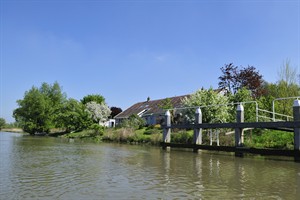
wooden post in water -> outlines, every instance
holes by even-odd
[[[243,133],[243,129],[241,128],[235,128],[235,145],[236,149],[235,156],[243,157],[243,153],[239,152],[238,149],[238,148],[243,146],[244,139],[243,136],[244,136]],[[237,107],[237,113],[236,122],[239,123],[243,123],[244,121],[244,109],[243,105],[239,104]]]
[[[201,145],[202,143],[202,128],[195,128],[194,131],[193,144],[194,142],[195,146],[197,145]],[[195,116],[195,124],[202,124],[202,113],[200,107],[196,109]],[[198,149],[196,148],[194,148],[193,152],[198,152]]]
[[[171,123],[171,115],[169,110],[167,110],[165,114],[165,124],[166,126],[163,131],[163,142],[166,143],[170,143],[171,139],[171,127],[170,129]],[[162,148],[167,149],[165,146]]]
[[[294,129],[294,150],[295,152],[294,159],[296,162],[300,162],[300,128],[296,127]],[[294,122],[296,123],[300,123],[300,101],[295,99],[293,107],[293,112]]]

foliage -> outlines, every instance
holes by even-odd
[[[169,109],[173,109],[173,105],[170,98],[165,98],[165,100],[164,98],[158,106],[160,108],[165,110]]]
[[[90,102],[96,102],[97,104],[101,104],[105,103],[105,98],[101,95],[97,94],[94,94],[90,95],[84,96],[82,100],[80,101],[85,105]]]
[[[83,131],[69,133],[62,136],[63,138],[84,139],[92,140],[101,141],[101,139],[102,139],[100,134],[98,134],[96,130],[90,129],[84,129],[86,130],[81,130]]]
[[[171,140],[171,142],[175,143],[179,143],[190,144],[193,142],[193,131],[179,130],[181,131],[176,131],[172,133]]]
[[[232,64],[234,63],[230,63],[230,64],[225,65],[225,67],[221,67],[222,74],[219,78],[219,88],[222,89],[226,89],[230,92],[234,94],[237,90],[238,88],[238,72],[237,67]]]
[[[107,120],[110,115],[111,111],[108,106],[104,103],[99,104],[99,103],[92,101],[87,103],[86,104],[86,110],[94,122],[99,123],[103,123]]]
[[[65,94],[63,93],[59,84],[56,82],[52,85],[43,82],[39,88],[34,86],[29,90],[24,93],[24,98],[17,101],[18,105],[18,108],[14,110],[14,116],[17,122],[24,131],[33,134],[38,132],[49,133],[51,129],[59,128],[63,128],[66,132],[77,131],[90,128],[93,122],[104,122],[109,116],[111,112],[107,105],[105,104],[103,95],[87,95],[80,102],[74,99],[67,99]],[[98,127],[96,131],[97,132],[101,131]]]
[[[111,111],[110,118],[113,118],[117,115],[122,112],[122,109],[118,107],[111,107],[110,109]]]
[[[145,134],[145,132],[146,128],[144,128],[136,130],[132,128],[118,128],[116,129],[106,129],[103,134],[102,139],[104,141],[108,141],[126,143],[152,144],[157,145],[162,141],[162,132],[157,132],[150,135]]]
[[[64,94],[62,93],[61,88],[57,82],[52,85],[45,83],[39,88],[33,86],[30,90],[25,92],[24,99],[22,99],[17,101],[19,107],[14,110],[14,116],[16,120],[22,127],[24,131],[33,134],[37,132],[43,132],[50,133],[50,128],[54,128],[57,124],[57,119],[60,112],[61,107],[66,98]]]
[[[239,76],[240,88],[246,87],[249,91],[250,90],[253,97],[256,98],[260,97],[263,93],[262,86],[263,82],[262,75],[259,74],[259,71],[256,71],[256,68],[252,66],[248,66],[247,68],[244,68],[240,70]]]
[[[121,123],[120,126],[126,128],[140,129],[144,127],[146,125],[146,121],[142,118],[135,114],[131,115],[128,119],[124,119]]]
[[[259,101],[259,106],[264,109],[268,110],[272,110],[273,106],[273,100],[274,102],[275,110],[276,113],[292,116],[292,107],[294,99],[279,100],[274,101],[276,99],[279,98],[291,97],[295,97],[300,95],[300,89],[298,85],[291,83],[293,84],[288,84],[288,83],[284,81],[280,81],[275,84],[273,83],[265,83],[264,87],[265,95],[260,98]]]
[[[84,105],[80,102],[74,99],[69,99],[69,100],[65,102],[62,108],[58,118],[60,125],[60,127],[66,128],[66,132],[76,131],[80,131],[84,129],[86,129],[93,123],[85,109]]]
[[[5,119],[4,118],[0,118],[0,130],[5,127],[6,123]]]
[[[280,81],[277,85],[277,90],[274,92],[276,92],[274,96],[277,98],[280,97],[280,98],[287,97],[293,97],[298,96],[300,95],[300,91],[298,85],[291,83],[293,84],[288,84],[288,83],[284,81]],[[288,99],[290,100],[286,100],[276,101],[275,106],[275,110],[278,114],[279,113],[287,115],[292,115],[292,107],[294,99]]]
[[[289,58],[282,64],[282,65],[279,70],[278,73],[279,82],[283,81],[284,82],[288,85],[296,84],[297,82],[297,69],[292,67],[291,67]]]
[[[240,88],[234,95],[230,94],[229,97],[229,101],[233,103],[246,102],[248,102],[243,104],[244,108],[244,120],[247,122],[252,122],[256,121],[256,111],[255,102],[251,103],[249,102],[253,101],[253,96],[252,98],[251,93],[248,89],[244,88]],[[238,105],[235,105],[231,107],[230,111],[231,121],[235,121],[236,117],[236,106]]]
[[[174,108],[174,107],[170,98],[165,98],[165,100],[164,98],[158,106],[160,108],[164,110],[169,110],[169,111],[171,115],[171,122],[172,124],[176,124],[180,121],[176,119],[179,118],[180,115],[179,114],[177,118],[176,114],[176,110],[172,108]]]
[[[148,128],[147,126],[144,132],[145,136],[146,135],[158,134],[162,132],[161,128],[159,127],[152,126],[148,126]]]
[[[294,138],[293,137],[293,133],[289,132],[270,130],[265,130],[258,132],[254,132],[251,137],[249,139],[249,135],[245,135],[245,142],[247,146],[259,148],[267,148],[286,149],[293,149],[293,142]]]
[[[202,119],[203,123],[216,122],[225,122],[229,119],[229,115],[228,111],[229,107],[224,104],[228,104],[228,97],[221,95],[216,92],[211,88],[207,90],[202,89],[197,91],[193,94],[183,99],[183,103],[185,107],[196,107],[198,106],[203,108],[201,108],[202,114]],[[186,111],[186,115],[188,119],[190,122],[194,121],[195,109],[187,109]],[[208,106],[210,105],[223,105],[221,106]]]
[[[90,127],[90,129],[95,131],[94,135],[96,136],[99,135],[103,135],[104,129],[104,127],[98,124],[92,124]]]
[[[251,91],[252,96],[256,98],[261,96],[263,93],[262,86],[263,82],[262,75],[259,74],[259,71],[256,71],[256,68],[252,66],[244,67],[241,69],[237,69],[239,68],[235,66],[231,63],[226,65],[224,66],[226,67],[221,67],[222,74],[219,78],[219,88],[222,89],[227,89],[230,93],[234,94],[240,89],[244,87]]]

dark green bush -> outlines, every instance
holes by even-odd
[[[171,135],[171,142],[174,143],[182,143],[191,144],[193,140],[193,131],[179,130],[180,131],[172,132]]]
[[[266,130],[259,134],[253,134],[252,139],[252,140],[249,145],[252,146],[260,148],[263,147],[268,148],[287,149],[292,149],[293,147],[293,133],[289,132],[281,131],[270,130]]]

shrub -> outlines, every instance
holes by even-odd
[[[138,116],[139,115],[133,114],[135,115],[131,115],[128,119],[123,120],[120,126],[120,127],[127,128],[139,129],[143,128],[146,124],[146,121]]]
[[[292,149],[293,147],[293,133],[281,131],[267,130],[260,134],[253,134],[252,138],[252,142],[251,140],[248,145],[250,146],[259,147],[273,148],[286,149]]]
[[[151,144],[157,145],[161,143],[159,142],[162,142],[162,134],[160,133],[154,133],[156,134],[152,134],[150,137],[151,141]]]
[[[179,130],[180,131],[172,132],[171,135],[171,142],[178,143],[184,143],[191,144],[193,140],[193,131]]]
[[[162,134],[162,130],[158,128],[155,128],[155,126],[149,126],[149,128],[148,126],[144,132],[145,135],[160,134]]]
[[[103,135],[104,129],[104,127],[98,124],[92,124],[90,127],[90,129],[94,130],[95,137],[97,135]]]

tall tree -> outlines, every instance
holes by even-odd
[[[93,122],[89,115],[85,110],[85,106],[80,102],[76,100],[71,98],[65,102],[58,117],[58,122],[62,128],[65,128],[67,133],[68,132],[75,131],[79,131],[88,128]]]
[[[244,87],[251,91],[251,95],[255,98],[260,97],[263,93],[262,85],[263,83],[262,75],[259,74],[259,70],[258,72],[255,67],[251,66],[249,66],[240,70],[238,75],[239,89],[243,88]]]
[[[297,69],[292,67],[288,58],[286,61],[285,60],[279,69],[278,74],[278,76],[279,82],[283,81],[287,83],[287,85],[296,84],[297,82]]]
[[[231,93],[235,93],[238,87],[238,71],[237,67],[232,64],[234,63],[229,63],[231,64],[227,64],[223,67],[221,67],[222,74],[219,78],[219,88],[222,89],[226,89]]]
[[[0,130],[5,127],[6,123],[5,119],[4,118],[0,118]]]
[[[220,95],[211,88],[207,90],[202,89],[197,91],[184,99],[183,98],[183,103],[185,107],[190,107],[203,106],[205,107],[201,108],[203,115],[203,122],[205,123],[218,122],[226,122],[229,118],[229,107],[224,105],[224,104],[228,104],[228,97],[221,95]],[[188,117],[188,121],[194,121],[195,109],[187,109],[186,117],[187,116]],[[210,106],[213,105],[219,105],[221,104],[224,106]]]
[[[110,118],[113,118],[117,115],[122,112],[122,109],[118,107],[112,107],[110,108],[111,112]]]
[[[256,68],[252,66],[244,67],[241,69],[235,66],[231,63],[226,65],[224,66],[226,67],[221,67],[222,74],[219,78],[219,89],[227,89],[231,94],[235,94],[239,89],[244,88],[245,88],[251,91],[252,96],[256,98],[262,95],[263,93],[262,87],[263,81],[262,77],[256,69]]]
[[[33,134],[36,132],[44,132],[49,133],[50,129],[56,127],[57,117],[59,112],[62,105],[65,100],[65,95],[62,93],[61,88],[57,82],[52,85],[45,83],[39,88],[33,86],[29,91],[26,91],[23,99],[17,101],[19,108],[15,109],[13,114],[17,122],[19,122],[23,129],[28,133]]]
[[[87,103],[92,102],[92,101],[98,103],[96,104],[101,104],[105,102],[105,98],[101,95],[97,94],[93,94],[85,96],[84,96],[82,100],[81,101],[85,106]]]
[[[297,84],[297,69],[292,67],[288,58],[287,60],[283,62],[283,63],[279,69],[278,74],[278,78],[277,87],[275,93],[275,98],[294,97],[299,96],[300,94],[300,89],[298,85]],[[285,100],[277,101],[275,105],[276,109],[276,112],[278,112],[282,114],[291,115],[292,115],[292,110],[291,108],[293,104],[293,99],[288,99],[290,100]]]
[[[104,103],[99,104],[93,101],[89,102],[84,106],[86,106],[86,110],[89,114],[91,118],[92,118],[94,122],[99,123],[103,123],[107,120],[110,115],[111,111],[108,106]]]

